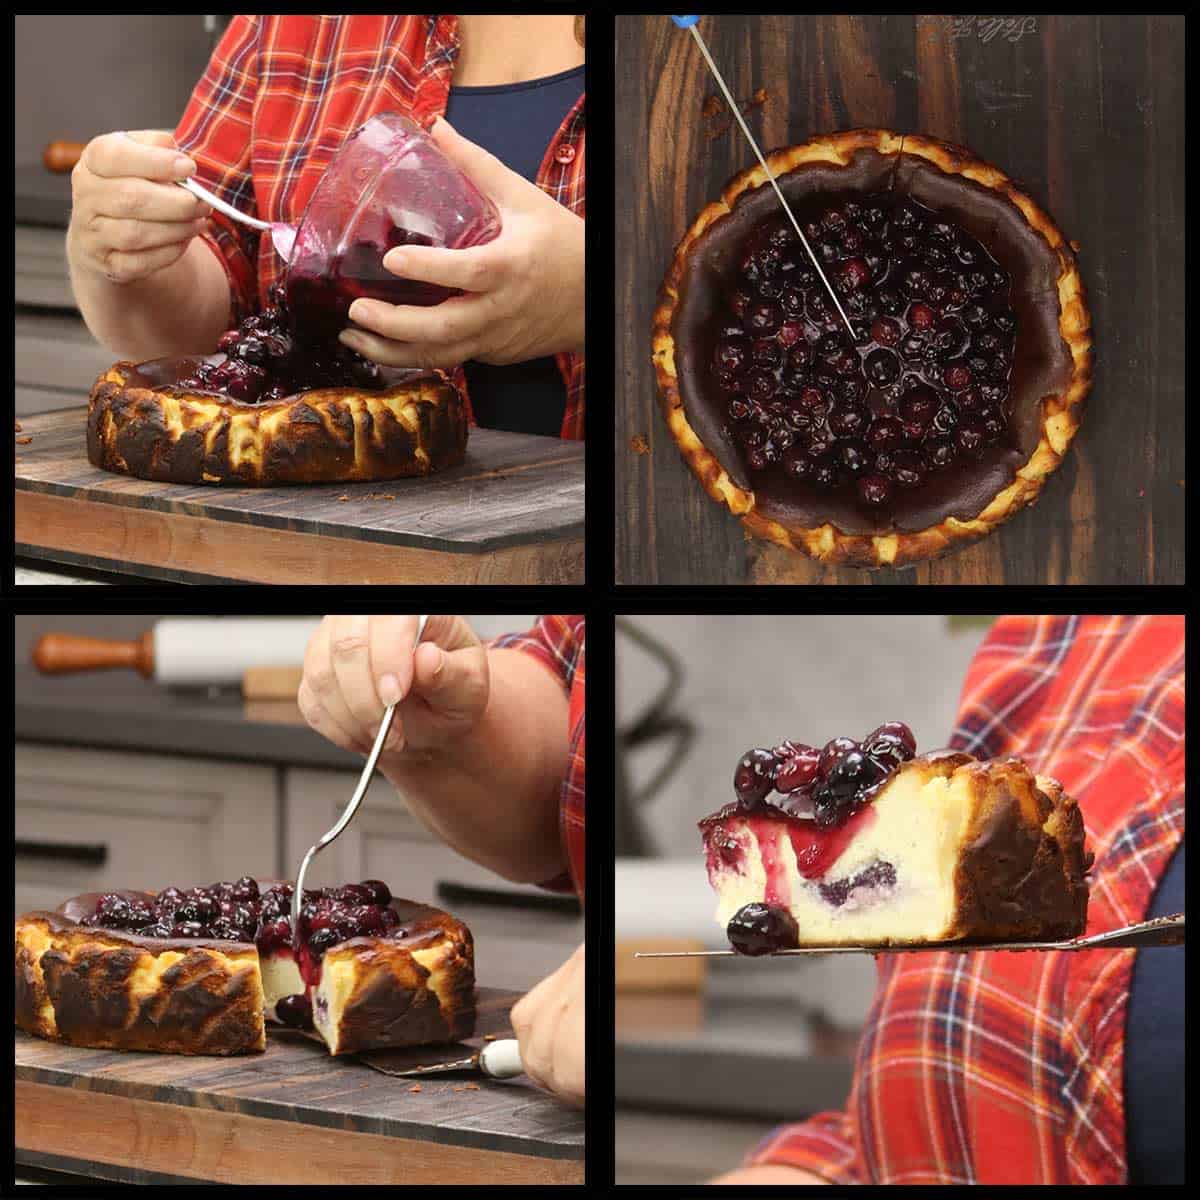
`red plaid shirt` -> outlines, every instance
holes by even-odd
[[[349,134],[376,113],[398,110],[427,128],[446,108],[459,46],[457,16],[267,15],[234,17],[195,88],[175,134],[179,146],[199,163],[198,179],[240,210],[267,220],[297,222],[331,158]],[[214,213],[207,239],[228,273],[235,322],[259,309],[282,266],[269,241],[247,227]],[[548,147],[536,182],[543,190],[575,214],[585,216],[585,106],[582,94]],[[584,360],[582,355],[557,355],[568,398],[560,436],[579,440],[584,434]],[[466,395],[464,372],[456,368],[455,381]]]
[[[1135,951],[880,955],[878,990],[861,1039],[847,1112],[828,1112],[772,1133],[747,1161],[801,1167],[836,1183],[919,1184],[1124,1184],[1127,1179],[1123,1074],[1125,1016]],[[1156,885],[1184,834],[1184,619],[1176,616],[1003,617],[988,635],[968,671],[953,745],[982,758],[1019,754],[1040,772],[1057,777],[1080,804],[1096,861],[1090,875],[1089,934],[1140,920],[1147,912]]]
[[[560,793],[560,834],[569,871],[544,885],[555,890],[569,891],[573,888],[582,902],[585,889],[585,618],[581,615],[541,616],[528,633],[504,635],[491,643],[494,647],[515,648],[530,654],[559,677],[569,700],[568,721],[569,758]]]

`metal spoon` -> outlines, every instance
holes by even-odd
[[[392,704],[386,707],[376,739],[366,761],[353,796],[335,825],[306,853],[296,878],[291,908],[291,924],[293,943],[298,940],[299,918],[303,894],[304,881],[310,864],[315,855],[332,843],[342,834],[359,809],[373,776],[374,770],[391,726],[396,705]],[[420,642],[428,617],[418,616],[414,649]]]
[[[268,222],[246,215],[191,178],[176,181],[179,185],[232,219],[256,229],[270,232],[273,245],[276,251],[283,260],[287,261],[290,257],[297,234],[297,228],[284,222]]]

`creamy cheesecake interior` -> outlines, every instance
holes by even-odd
[[[979,843],[982,831],[978,822],[978,774],[969,767],[933,776],[919,759],[900,768],[870,804],[861,809],[833,847],[836,856],[814,869],[802,869],[796,853],[811,855],[813,839],[827,836],[810,822],[787,817],[768,808],[749,813],[735,812],[714,822],[706,831],[709,878],[718,896],[717,921],[723,928],[743,905],[758,902],[787,909],[796,921],[801,946],[858,941],[883,944],[952,940],[961,936],[961,891],[958,873],[964,855]],[[1036,779],[1037,786],[1046,793],[1057,787],[1052,780]],[[1046,830],[1056,818],[1052,812]]]

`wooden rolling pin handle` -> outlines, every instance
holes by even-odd
[[[62,174],[71,172],[81,156],[86,143],[59,140],[49,143],[45,148],[43,154],[43,164],[52,173]]]
[[[148,630],[141,638],[129,641],[115,641],[68,634],[47,634],[38,639],[33,648],[32,661],[39,671],[46,674],[60,674],[107,669],[134,669],[144,677],[152,678],[154,669],[153,634]]]

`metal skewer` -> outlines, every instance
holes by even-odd
[[[971,952],[987,950],[1027,951],[1034,950],[1072,951],[1100,949],[1141,948],[1183,945],[1185,940],[1185,913],[1179,913],[1067,941],[1033,942],[946,942],[883,946],[846,945],[828,946],[807,946],[777,951],[763,958],[806,954],[891,953],[940,951]],[[636,952],[635,958],[722,957],[745,957],[730,949],[698,951]]]
[[[357,812],[372,780],[374,770],[391,726],[396,704],[386,706],[375,741],[366,761],[353,796],[335,825],[306,853],[296,878],[291,907],[291,924],[293,943],[297,940],[304,881],[310,864],[313,858],[342,834]],[[421,639],[428,617],[419,615],[414,643],[414,652]]]
[[[754,152],[776,195],[845,325],[853,343],[857,341],[857,335],[835,291],[813,251],[779,186],[775,177],[712,57],[697,27],[698,15],[672,16],[672,20],[679,28],[689,30],[724,96],[729,108]]]

